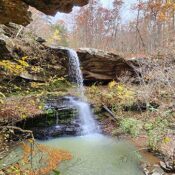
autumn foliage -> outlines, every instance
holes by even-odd
[[[33,151],[32,153],[34,158],[39,153],[41,157],[38,163],[39,163],[39,167],[34,170],[30,169],[28,174],[31,175],[42,175],[46,174],[55,169],[56,169],[61,162],[61,161],[68,160],[69,160],[73,157],[68,152],[45,146],[41,144],[37,145],[37,148],[33,149]],[[23,147],[24,153],[23,157],[23,161],[27,163],[30,163],[31,159],[30,160],[31,152],[31,146],[26,144],[24,144]]]
[[[71,46],[76,48],[83,47],[90,47],[105,50],[116,52],[121,52],[125,54],[151,54],[158,51],[170,51],[174,45],[175,21],[175,2],[172,0],[148,0],[146,1],[140,0],[132,4],[130,8],[130,12],[124,7],[127,6],[127,2],[123,0],[116,0],[112,1],[110,8],[103,5],[97,0],[90,0],[89,5],[81,8],[75,15],[75,24],[73,30],[70,35]]]
[[[21,160],[16,163],[11,165],[3,171],[8,175],[19,175],[23,174],[28,175],[44,175],[49,173],[53,170],[57,169],[58,166],[62,161],[69,160],[72,158],[71,154],[65,151],[60,150],[55,148],[53,148],[40,144],[36,144],[32,141],[34,140],[29,140],[29,143],[23,143],[21,146],[23,151],[22,158]]]
[[[42,112],[39,99],[36,97],[23,97],[16,99],[4,100],[2,104],[0,104],[0,108],[1,122],[4,121],[9,121],[7,120],[14,122],[19,121],[28,117],[30,117],[41,114]]]

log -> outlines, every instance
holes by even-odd
[[[106,112],[108,112],[109,113],[112,119],[118,122],[120,119],[117,117],[116,116],[104,103],[102,107]]]

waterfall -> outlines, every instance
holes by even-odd
[[[80,100],[76,100],[72,97],[69,97],[70,102],[78,109],[80,121],[81,121],[82,130],[82,134],[91,134],[95,132],[97,132],[98,128],[95,121],[89,104],[85,102]],[[69,63],[69,77],[70,77],[72,81],[76,83],[78,87],[78,91],[79,91],[82,98],[83,99],[85,99],[84,93],[83,78],[82,72],[80,66],[79,58],[76,52],[72,49],[68,49]]]
[[[70,103],[74,105],[78,111],[79,118],[80,118],[82,133],[84,135],[88,134],[97,133],[98,129],[96,122],[93,117],[93,113],[92,112],[89,104],[83,101],[78,100],[73,97],[69,97]]]
[[[68,49],[69,65],[69,76],[72,82],[76,83],[78,87],[78,90],[81,96],[83,97],[84,95],[83,78],[82,71],[81,72],[79,58],[75,50],[71,49]]]

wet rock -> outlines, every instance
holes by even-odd
[[[40,128],[35,128],[31,129],[33,132],[35,138],[37,139],[44,140],[42,139],[47,139],[53,137],[70,136],[75,136],[80,135],[81,130],[80,127],[81,126],[75,125],[56,125],[56,126]]]
[[[51,137],[70,136],[80,135],[82,129],[80,125],[80,120],[78,116],[77,110],[74,106],[70,105],[69,98],[67,97],[51,97],[44,102],[48,104],[45,107],[45,108],[47,112],[44,114],[37,116],[33,118],[28,118],[28,119],[17,124],[17,126],[22,127],[25,129],[29,129],[33,131],[34,137],[38,139],[47,139]]]

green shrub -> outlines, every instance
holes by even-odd
[[[168,125],[168,121],[165,119],[158,117],[155,121],[146,123],[144,126],[145,129],[147,133],[148,139],[148,145],[151,150],[157,150],[158,148],[158,143],[163,139],[165,134],[166,134],[167,127]]]
[[[127,119],[123,119],[120,123],[120,126],[123,131],[124,132],[130,134],[134,137],[138,136],[140,132],[140,131],[142,128],[142,123],[139,121],[135,119],[131,118],[125,118]]]

